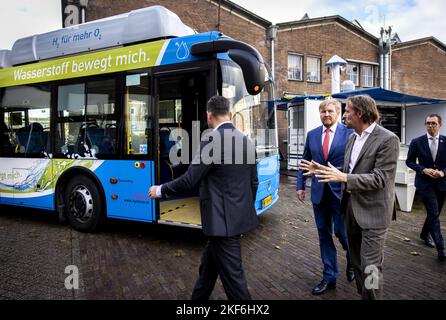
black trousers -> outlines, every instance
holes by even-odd
[[[220,276],[226,295],[229,300],[251,300],[242,266],[240,240],[240,236],[234,236],[232,237],[209,237],[209,238],[203,253],[199,270],[199,277],[194,288],[191,299],[194,300],[208,300],[214,288],[218,276]]]
[[[430,234],[434,240],[437,250],[444,250],[444,240],[441,233],[440,225],[440,221],[439,217],[445,200],[446,194],[444,191],[439,190],[438,186],[435,184],[430,186],[425,190],[419,190],[421,197],[426,209],[427,216],[420,236],[423,238]]]

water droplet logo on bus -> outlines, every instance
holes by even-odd
[[[186,43],[182,41],[183,42],[177,42],[175,43],[176,47],[178,47],[176,54],[177,59],[182,60],[186,59],[189,57],[190,53],[189,49]]]

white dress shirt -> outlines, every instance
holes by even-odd
[[[428,132],[427,134],[428,142],[429,146],[429,150],[432,150],[433,136],[431,136]],[[437,134],[435,140],[437,153],[438,153],[438,149],[439,145],[440,134]],[[435,162],[435,159],[434,160]]]
[[[330,151],[331,145],[333,141],[338,124],[337,122],[331,126],[330,129],[329,143],[328,152]],[[321,142],[322,146],[325,138],[326,132],[326,127],[324,126],[322,126],[322,138]]]
[[[360,135],[355,132],[353,133],[356,135],[356,139],[353,146],[350,158],[349,167],[349,173],[351,173],[353,169],[354,168],[359,155],[364,145],[368,138],[375,128],[377,124],[376,123],[372,123],[368,128],[363,131],[361,135]]]
[[[230,120],[222,122],[216,126],[213,130],[214,131],[215,131],[221,126],[225,124],[230,123],[232,124],[232,121],[228,121]]]

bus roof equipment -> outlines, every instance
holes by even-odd
[[[0,69],[47,59],[112,47],[150,40],[178,37],[196,34],[193,29],[184,24],[176,14],[161,6],[151,6],[123,14],[49,32],[18,39],[14,44],[11,50],[0,50]]]

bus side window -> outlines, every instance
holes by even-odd
[[[29,157],[42,157],[45,153],[49,153],[48,140],[51,119],[50,114],[51,91],[49,85],[40,84],[38,85],[27,85],[10,87],[6,88],[0,104],[4,109],[3,118],[8,130],[9,137],[14,150],[13,155],[23,154]]]
[[[127,74],[126,82],[125,127],[125,154],[130,155],[146,155],[151,158],[152,146],[150,142],[152,141],[152,124],[151,122],[152,108],[150,82],[150,76],[146,73]]]
[[[69,158],[77,158],[81,157],[92,158],[101,158],[116,154],[117,150],[117,124],[119,120],[115,105],[116,97],[116,78],[111,78],[107,77],[99,80],[93,80],[86,82],[58,86],[58,97],[56,141],[56,148],[55,152],[58,157],[61,154]]]

